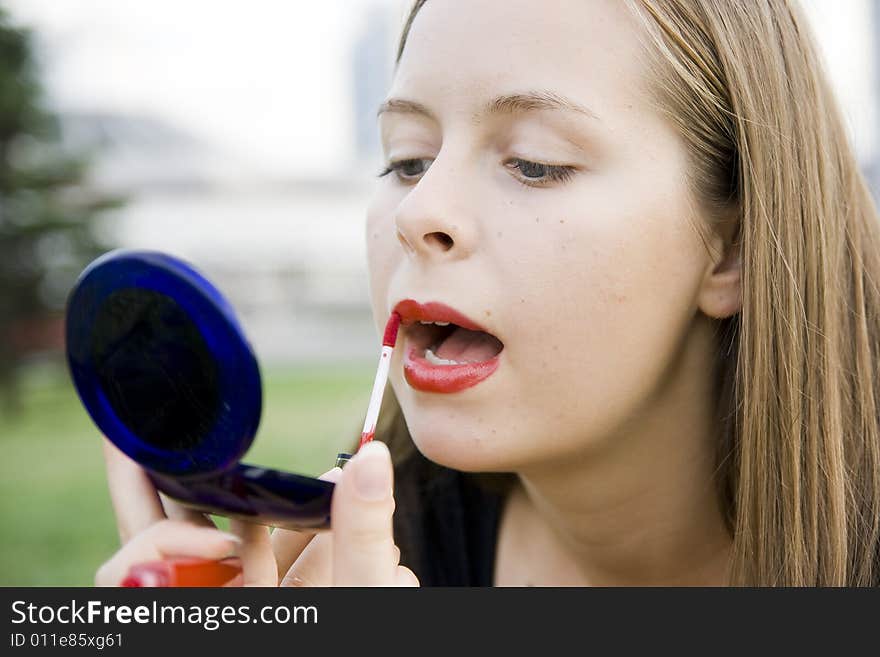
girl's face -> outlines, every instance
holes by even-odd
[[[675,132],[650,101],[635,23],[620,0],[430,0],[417,16],[379,121],[389,173],[381,179],[368,213],[367,235],[372,305],[379,329],[402,299],[449,305],[498,339],[463,332],[445,348],[435,344],[434,355],[455,360],[498,363],[491,375],[472,386],[450,392],[426,388],[425,378],[444,377],[438,366],[422,360],[426,342],[436,343],[449,331],[411,324],[401,329],[389,377],[417,447],[432,461],[467,471],[509,471],[595,449],[645,413],[673,373],[697,318],[700,287],[712,263],[696,226],[702,220],[686,185],[686,150]]]

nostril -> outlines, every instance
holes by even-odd
[[[454,241],[448,234],[441,232],[434,232],[424,235],[424,240],[428,245],[439,244],[443,249],[447,251],[452,248]]]

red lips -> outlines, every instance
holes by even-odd
[[[401,322],[404,326],[418,321],[429,321],[433,322],[442,321],[449,322],[470,330],[489,332],[456,310],[442,303],[432,302],[421,304],[410,298],[399,302],[394,309],[401,317]]]
[[[401,315],[401,322],[406,338],[404,345],[404,376],[409,385],[422,392],[454,393],[471,387],[486,379],[496,371],[500,363],[500,353],[485,361],[464,363],[452,365],[439,365],[426,360],[424,356],[427,344],[413,344],[413,340],[407,328],[419,322],[446,322],[471,331],[489,332],[474,321],[447,305],[436,302],[421,304],[411,299],[407,299],[398,303],[393,310]]]

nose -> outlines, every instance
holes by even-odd
[[[442,164],[438,157],[399,204],[395,217],[398,240],[410,257],[434,262],[451,261],[465,258],[473,252],[476,239],[476,228],[472,219],[464,208],[475,206],[466,199],[466,191],[453,170],[441,168]]]

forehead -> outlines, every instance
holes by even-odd
[[[448,111],[473,112],[478,105],[495,95],[538,88],[551,90],[580,102],[603,117],[637,101],[641,93],[644,72],[637,27],[623,0],[428,0],[415,19],[389,95],[411,98]]]

